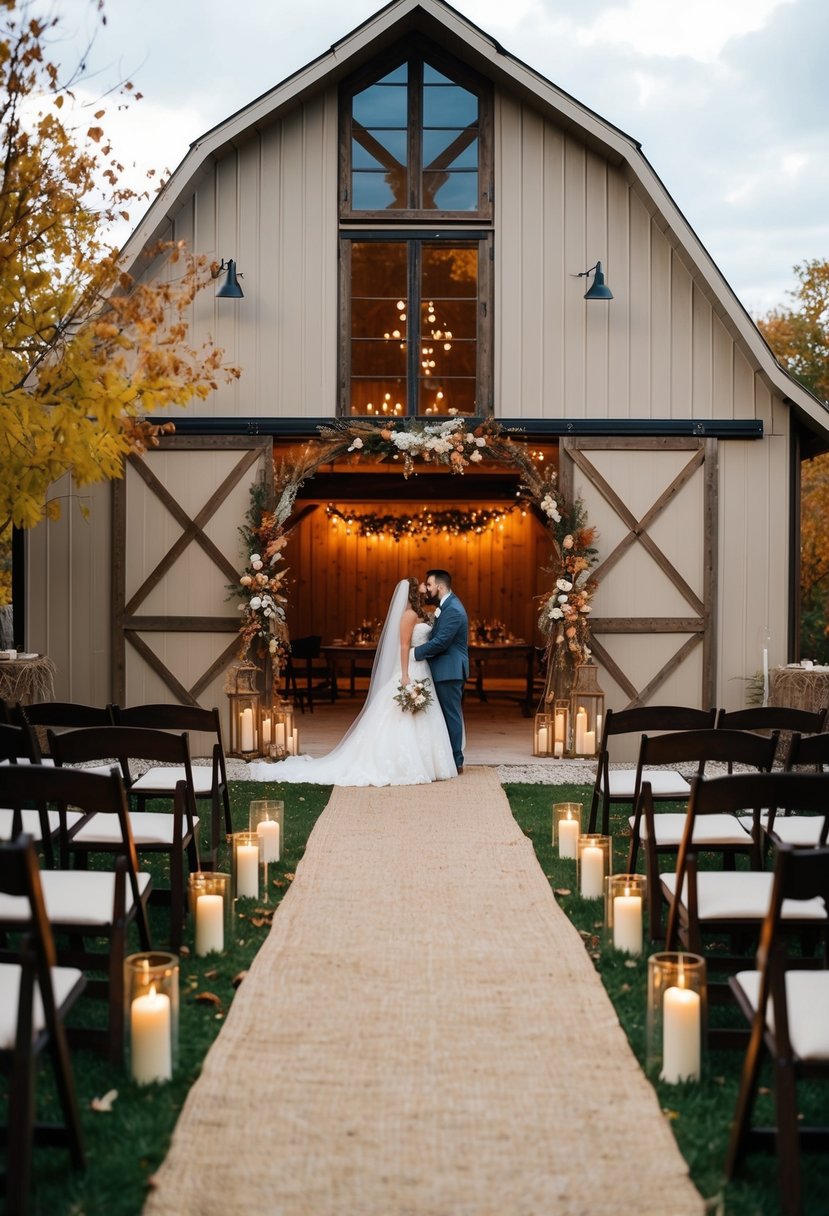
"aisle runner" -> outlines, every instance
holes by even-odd
[[[150,1216],[506,1216],[701,1215],[703,1208],[652,1091],[633,1057],[580,938],[561,912],[492,770],[474,767],[458,780],[431,786],[337,791],[316,826],[292,886],[185,1106],[146,1212]]]

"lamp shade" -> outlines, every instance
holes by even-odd
[[[601,262],[597,262],[595,269],[594,281],[584,296],[584,300],[610,300],[614,298],[612,292],[605,283]]]
[[[238,281],[235,261],[232,259],[227,262],[227,269],[225,281],[216,293],[216,298],[222,298],[239,299],[244,298],[244,294]]]

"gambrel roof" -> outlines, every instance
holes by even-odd
[[[409,33],[417,32],[429,38],[502,89],[535,108],[546,119],[581,142],[624,174],[702,289],[715,312],[743,350],[751,366],[786,403],[794,407],[806,425],[829,443],[829,409],[779,365],[765,340],[641,150],[639,143],[507,52],[498,42],[442,0],[395,0],[329,48],[327,52],[196,140],[127,242],[123,252],[127,269],[136,263],[142,251],[163,236],[170,219],[184,206],[204,171],[258,129],[266,127],[305,98],[349,75]]]

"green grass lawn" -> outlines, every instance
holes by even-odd
[[[202,959],[186,953],[181,959],[181,1009],[179,1062],[173,1082],[141,1088],[90,1052],[73,1051],[73,1063],[87,1146],[87,1170],[74,1175],[62,1150],[36,1150],[32,1212],[42,1216],[134,1216],[141,1211],[151,1175],[163,1159],[180,1109],[234,997],[233,978],[248,967],[268,932],[268,919],[256,914],[261,906],[251,901],[240,911],[227,953]],[[743,1051],[707,1053],[701,1083],[673,1086],[656,1082],[659,1100],[698,1187],[716,1216],[772,1216],[779,1212],[774,1158],[750,1157],[744,1178],[726,1187],[722,1170],[738,1086]],[[585,788],[511,785],[505,788],[515,818],[533,844],[540,865],[566,914],[581,934],[635,1052],[644,1068],[647,964],[644,958],[634,961],[607,948],[602,935],[601,901],[582,900],[575,891],[575,862],[559,860],[551,845],[551,809],[554,801],[587,801]],[[285,786],[285,856],[271,873],[271,907],[286,893],[313,826],[330,796],[327,786]],[[806,1216],[829,1214],[829,1159],[805,1159]],[[230,787],[235,825],[246,825],[249,800],[264,796],[261,783],[235,783]],[[614,870],[621,873],[626,863],[625,816],[613,816]],[[816,1085],[805,1091],[803,1107],[809,1115],[827,1098]],[[110,1112],[96,1112],[89,1104],[114,1088],[119,1092]],[[166,913],[153,909],[155,944],[163,948]],[[48,1068],[42,1069],[38,1096],[49,1106]],[[634,1132],[631,1151],[646,1152],[648,1146],[636,1143]],[[218,868],[230,868],[225,852]],[[192,948],[192,932],[189,928],[186,943]]]

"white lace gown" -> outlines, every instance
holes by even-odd
[[[416,713],[404,712],[394,700],[401,679],[399,668],[392,679],[375,693],[359,719],[344,739],[326,756],[315,758],[305,755],[290,757],[276,764],[260,762],[249,764],[249,779],[254,780],[295,783],[329,784],[343,786],[374,786],[423,784],[455,777],[457,773],[446,725],[432,685],[433,701],[427,708]],[[409,680],[431,678],[428,662],[415,660],[410,650]],[[427,641],[431,632],[431,624],[419,622],[414,625],[412,648]]]

